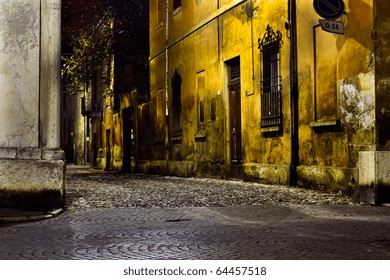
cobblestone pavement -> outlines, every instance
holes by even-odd
[[[185,207],[251,205],[286,205],[294,204],[333,205],[353,205],[353,201],[340,194],[331,194],[312,190],[282,186],[272,186],[249,182],[244,182],[236,180],[225,180],[198,178],[183,178],[163,176],[153,176],[138,174],[127,174],[107,173],[79,166],[70,166],[68,170],[67,193],[67,210],[72,211],[83,210],[92,208],[131,207],[158,207],[162,208]]]
[[[385,259],[390,260],[390,208],[353,204],[345,197],[280,187],[274,187],[242,182],[199,179],[183,179],[167,177],[103,174],[85,170],[74,168],[69,176],[67,211],[58,217],[37,222],[9,225],[0,225],[0,259]]]

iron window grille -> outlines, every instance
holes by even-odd
[[[172,122],[173,136],[176,137],[181,136],[182,132],[182,112],[181,91],[181,85],[182,81],[181,80],[180,74],[179,74],[176,69],[172,78]]]
[[[282,44],[282,35],[280,31],[274,32],[268,24],[267,30],[262,39],[259,39],[259,47],[261,54],[262,61],[261,98],[261,128],[270,127],[280,127],[282,124],[282,90],[280,70],[280,48]]]

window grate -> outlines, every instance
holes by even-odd
[[[282,91],[280,71],[280,55],[279,50],[282,44],[280,32],[275,33],[269,25],[267,31],[262,40],[259,39],[259,48],[262,54],[262,70],[261,93],[261,127],[265,127],[282,126]]]

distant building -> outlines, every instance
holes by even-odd
[[[95,63],[89,76],[79,83],[79,87],[67,87],[70,83],[69,76],[65,75],[63,81],[62,132],[62,143],[68,161],[78,164],[84,164],[108,170],[130,170],[135,168],[136,146],[136,108],[139,103],[149,99],[148,72],[147,53],[148,55],[148,8],[147,1],[124,2],[119,0],[111,1],[98,0],[86,2],[68,2],[69,7],[66,19],[67,24],[71,30],[80,30],[88,24],[92,34],[99,38],[101,34],[112,37],[112,51],[107,59],[107,53],[101,55],[106,58],[100,60],[98,54]],[[72,55],[73,51],[69,45],[70,41],[64,40],[65,49],[63,55]],[[102,17],[96,17],[96,13],[89,13],[99,5]],[[86,15],[73,15],[74,5]],[[110,31],[107,33],[107,26],[111,26]],[[64,32],[70,32],[66,28]]]
[[[198,1],[164,0],[150,0],[150,102],[138,104],[138,141],[137,167],[140,171],[188,176],[205,176],[236,177],[272,184],[298,185],[353,195],[359,200],[375,203],[390,201],[390,99],[388,95],[390,77],[389,66],[389,8],[387,0],[349,0],[337,2],[346,6],[336,20],[344,24],[326,23],[328,28],[343,34],[330,33],[321,29],[319,22],[320,17],[313,6],[313,1],[204,0]],[[139,125],[148,122],[147,132]],[[150,148],[142,146],[147,142]],[[334,7],[333,11],[343,7]]]

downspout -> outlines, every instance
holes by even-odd
[[[288,0],[288,17],[290,33],[290,115],[290,150],[289,179],[289,186],[297,186],[297,167],[299,163],[299,158],[298,131],[298,84],[297,41],[297,35],[296,0]]]
[[[255,57],[254,50],[254,30],[253,25],[254,9],[254,5],[253,0],[250,0],[250,9],[251,9],[250,13],[250,17],[251,35],[251,51],[252,73],[252,92],[249,94],[254,94],[255,92],[255,60],[254,55]]]

